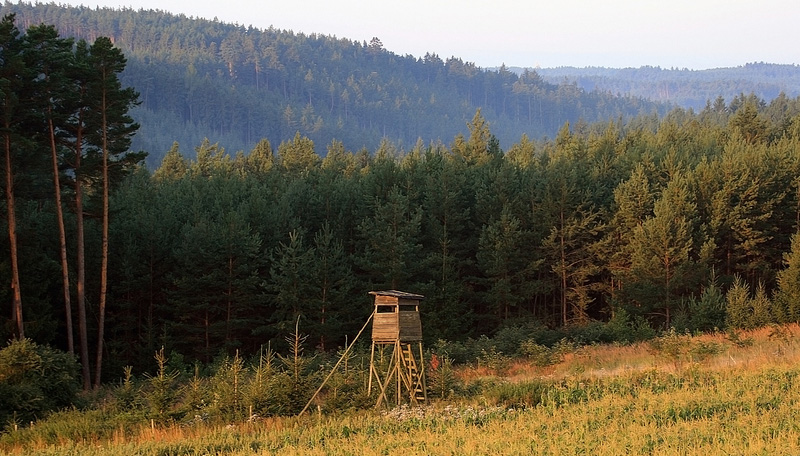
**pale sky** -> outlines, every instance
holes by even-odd
[[[697,69],[737,66],[752,62],[800,64],[800,3],[796,0],[547,0],[426,0],[373,1],[359,0],[248,0],[213,1],[205,0],[67,0],[74,5],[157,9],[264,29],[270,27],[309,34],[316,33],[369,42],[372,37],[378,37],[386,49],[397,54],[421,57],[430,51],[443,59],[454,56],[484,68],[497,66],[542,67],[572,66],[639,67],[645,65]]]

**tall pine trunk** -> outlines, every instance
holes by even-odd
[[[57,220],[59,230],[60,256],[62,267],[62,275],[65,309],[65,317],[67,337],[68,352],[74,355],[74,341],[72,321],[72,315],[67,248],[65,227],[62,206],[62,201],[60,189],[60,180],[58,164],[58,156],[55,138],[55,130],[52,117],[48,119],[54,181],[55,203]],[[48,107],[48,111],[52,114],[52,108]]]
[[[16,226],[15,201],[13,186],[13,179],[11,149],[10,126],[8,121],[5,121],[6,132],[4,135],[6,179],[6,197],[8,221],[8,232],[9,236],[12,276],[11,289],[12,287],[12,314],[13,318],[16,323],[17,337],[22,340],[25,337],[19,274]]]
[[[560,213],[559,244],[560,252],[559,251],[560,259],[559,270],[561,290],[560,301],[562,320],[562,326],[566,327],[569,321],[568,316],[567,287],[566,255],[565,236],[564,232],[565,228],[565,221],[564,210],[562,209]]]
[[[85,258],[83,211],[82,193],[83,193],[80,171],[81,161],[83,134],[82,128],[79,127],[76,135],[75,160],[75,191],[77,254],[77,303],[79,330],[80,354],[84,390],[90,390],[91,384],[88,344],[88,334],[86,313]],[[83,116],[80,112],[79,118]]]
[[[101,378],[104,342],[104,328],[106,308],[107,290],[108,254],[109,232],[109,185],[108,164],[109,156],[108,149],[107,126],[107,102],[105,89],[101,95],[101,122],[103,162],[102,166],[103,180],[103,191],[102,240],[101,269],[99,307],[98,335],[94,385],[96,389],[101,385]]]
[[[0,22],[0,111],[4,153],[5,175],[5,192],[7,211],[10,255],[12,300],[11,317],[16,327],[16,336],[20,339],[25,338],[23,313],[18,262],[19,257],[16,224],[16,210],[14,188],[14,173],[12,167],[12,135],[21,118],[25,116],[26,103],[20,103],[20,97],[28,72],[21,57],[22,51],[18,30],[14,24],[14,15],[6,15]],[[20,108],[20,112],[15,112]]]
[[[91,114],[91,126],[93,134],[89,138],[93,145],[99,146],[102,157],[102,240],[97,345],[94,386],[99,387],[102,381],[102,372],[104,351],[105,323],[108,303],[109,231],[110,182],[110,170],[112,154],[120,154],[130,146],[130,138],[139,127],[128,115],[128,110],[137,104],[138,94],[132,88],[122,89],[116,74],[123,72],[125,65],[125,58],[107,37],[99,37],[91,46],[88,59],[90,75],[88,79],[88,100],[94,110]]]

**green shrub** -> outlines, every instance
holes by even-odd
[[[434,352],[451,359],[454,364],[465,364],[474,360],[474,359],[467,348],[464,343],[457,341],[447,341],[440,338],[434,345],[433,350]]]
[[[645,318],[638,316],[633,317],[628,311],[623,308],[617,308],[612,317],[605,325],[607,340],[604,342],[610,342],[631,343],[649,340],[653,339],[656,335],[656,331],[652,328]]]
[[[692,362],[697,362],[705,360],[712,356],[722,352],[722,348],[719,343],[698,341],[691,344],[689,348],[688,354]]]
[[[753,346],[755,341],[753,337],[742,337],[743,332],[734,328],[728,328],[726,335],[726,339],[738,347],[741,348]]]
[[[13,340],[0,351],[0,425],[3,426],[11,420],[26,423],[41,417],[49,412],[70,406],[75,402],[79,387],[78,377],[79,365],[73,356],[45,345],[39,345],[29,339]]]
[[[211,389],[213,397],[212,404],[212,413],[225,421],[233,421],[242,420],[245,416],[246,411],[244,401],[244,382],[247,371],[242,359],[237,352],[233,359],[226,357],[220,365],[217,371],[211,380]]]
[[[439,356],[434,353],[429,364],[428,375],[428,385],[431,395],[438,398],[445,399],[455,395],[460,389],[460,382],[455,373],[452,360],[445,355]]]
[[[158,370],[155,376],[146,375],[148,386],[145,394],[148,402],[151,420],[152,419],[160,423],[165,423],[173,418],[172,410],[175,405],[178,396],[176,388],[179,372],[176,370],[170,370],[167,366],[168,360],[164,353],[164,347],[154,355],[158,366]]]
[[[521,344],[529,339],[529,331],[519,326],[512,326],[500,329],[494,336],[492,339],[493,343],[497,350],[510,356],[518,356]]]
[[[567,334],[570,339],[581,345],[587,345],[599,343],[607,343],[615,341],[617,336],[610,331],[608,324],[600,321],[593,320],[581,325],[573,325],[567,328]]]
[[[544,397],[552,388],[544,383],[537,381],[529,381],[531,382],[513,383],[503,383],[495,385],[487,389],[484,394],[487,400],[494,405],[506,408],[522,409],[534,407],[542,403]]]
[[[373,399],[368,395],[364,386],[367,372],[361,372],[354,370],[346,372],[338,371],[332,375],[326,384],[322,407],[322,411],[328,413],[333,413],[354,410],[365,409],[375,404]]]
[[[681,362],[690,348],[690,339],[688,335],[680,334],[673,328],[671,328],[662,335],[650,341],[650,346],[653,351],[662,355],[677,364]]]
[[[691,324],[690,329],[693,331],[709,331],[722,326],[724,324],[726,303],[724,295],[713,280],[703,291],[699,300],[694,299],[694,297],[690,298],[689,305],[690,320]]]
[[[541,367],[549,366],[553,364],[551,354],[551,350],[546,346],[538,344],[533,340],[529,340],[522,343],[520,348],[521,354],[530,360],[535,365]]]
[[[126,366],[124,369],[124,376],[121,384],[112,389],[112,396],[114,397],[116,410],[121,412],[129,410],[141,408],[140,393],[134,382],[132,371],[132,366]]]
[[[507,356],[497,350],[494,346],[491,346],[487,349],[482,350],[477,360],[478,367],[483,367],[491,370],[495,372],[499,375],[503,375],[510,365],[511,359]]]
[[[728,327],[738,329],[753,329],[753,309],[750,296],[750,289],[746,282],[737,276],[732,286],[728,291],[726,297],[726,323]]]
[[[195,364],[194,375],[180,390],[181,404],[178,409],[179,415],[183,416],[185,420],[193,422],[201,421],[205,421],[208,415],[206,409],[212,401],[208,380],[200,376],[200,366]]]
[[[664,356],[678,366],[683,362],[699,362],[721,352],[722,348],[718,343],[692,339],[690,335],[678,333],[674,328],[670,328],[670,330],[658,337],[651,340],[650,345],[652,350]]]

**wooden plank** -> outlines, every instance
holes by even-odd
[[[399,333],[399,327],[397,318],[398,314],[394,313],[378,313],[374,315],[373,324],[373,332],[372,337],[374,341],[387,341],[397,340]]]
[[[399,319],[400,335],[400,341],[413,341],[422,340],[422,332],[420,316],[418,312],[402,312],[398,314]]]
[[[424,296],[412,293],[404,292],[396,290],[387,290],[385,291],[371,291],[368,293],[377,296],[393,296],[391,297],[410,299],[419,300],[424,299]]]
[[[396,306],[398,302],[398,298],[397,297],[387,296],[380,296],[380,295],[375,297],[375,305],[394,305]]]

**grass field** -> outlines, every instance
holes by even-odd
[[[123,427],[101,439],[91,431],[102,424],[103,416],[68,411],[27,429],[7,434],[0,441],[0,452],[30,455],[210,455],[214,454],[349,455],[515,455],[536,454],[559,455],[609,455],[632,454],[774,455],[800,454],[800,329],[796,326],[767,328],[734,336],[722,334],[693,337],[669,334],[652,343],[629,346],[592,346],[571,350],[559,364],[539,368],[521,359],[510,362],[500,373],[474,367],[458,369],[458,376],[473,394],[446,401],[433,401],[426,407],[354,412],[337,416],[314,414],[301,417],[260,419],[245,423],[217,426]]]

